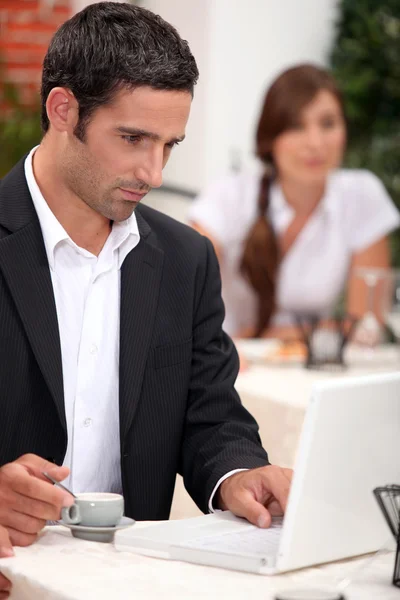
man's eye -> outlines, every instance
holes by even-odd
[[[128,143],[133,145],[136,144],[141,141],[142,138],[140,136],[130,135],[124,135],[123,134],[122,139]]]
[[[176,146],[178,146],[180,142],[176,141],[172,141],[174,142],[167,143],[166,146],[171,149]]]

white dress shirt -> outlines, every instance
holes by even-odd
[[[50,269],[56,305],[61,346],[65,409],[68,438],[67,450],[63,464],[70,468],[70,476],[63,482],[76,493],[93,491],[122,493],[120,457],[119,407],[119,342],[120,320],[120,275],[122,263],[127,255],[139,242],[140,238],[135,214],[125,221],[113,224],[112,230],[98,257],[74,243],[50,209],[40,190],[33,173],[33,148],[25,162],[25,173],[29,190],[39,219]],[[220,484],[228,477],[241,469],[237,469],[226,474],[219,480],[209,499],[209,510],[213,511],[212,500]]]
[[[293,312],[314,313],[322,316],[329,316],[345,286],[353,254],[363,250],[398,227],[400,223],[399,213],[380,180],[372,173],[365,170],[341,169],[332,173],[328,179],[324,197],[300,233],[280,264],[277,286],[277,312],[272,319],[275,326],[293,324],[292,317]],[[222,291],[226,312],[224,327],[229,334],[237,335],[239,331],[254,325],[257,308],[257,297],[250,285],[240,273],[240,263],[247,235],[258,215],[257,204],[261,174],[253,171],[244,171],[239,173],[229,174],[213,183],[192,204],[187,218],[203,227],[221,245],[223,256],[221,267]],[[268,216],[277,235],[282,235],[294,217],[294,210],[287,202],[280,186],[276,184],[271,189]]]
[[[65,408],[68,437],[68,442],[64,465],[70,467],[71,473],[66,483],[75,492],[93,491],[122,492],[120,460],[119,410],[119,336],[120,314],[120,275],[122,263],[127,255],[139,242],[140,238],[135,215],[125,221],[113,224],[112,230],[98,257],[73,242],[50,209],[41,192],[34,177],[32,165],[33,149],[27,158],[25,164],[26,179],[40,223],[49,264],[57,311],[61,347]]]

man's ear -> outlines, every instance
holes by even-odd
[[[46,102],[46,109],[48,118],[52,128],[61,133],[66,132],[73,131],[77,124],[79,117],[79,106],[77,101],[72,93],[69,89],[60,87],[55,87],[50,92]]]

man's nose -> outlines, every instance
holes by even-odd
[[[138,180],[143,182],[147,185],[152,188],[159,188],[162,184],[163,157],[157,152],[155,152],[150,155],[146,156],[142,163],[136,168],[135,173],[135,178]]]

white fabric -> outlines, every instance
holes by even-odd
[[[119,413],[119,358],[120,270],[125,257],[139,242],[140,238],[135,215],[120,223],[114,223],[111,233],[98,257],[79,247],[73,242],[50,209],[39,188],[34,176],[32,161],[35,147],[25,160],[25,173],[30,193],[40,222],[50,269],[57,310],[61,345],[65,407],[68,436],[67,452],[63,464],[69,467],[72,473],[63,483],[75,492],[99,491],[122,493],[120,458]],[[239,469],[225,474],[217,483],[209,499],[208,511],[213,512],[212,501],[220,483]]]
[[[236,473],[247,470],[249,469],[236,469],[229,472],[220,478],[214,488],[209,500],[208,507],[210,513],[214,513],[215,511],[213,505],[213,500],[216,493],[216,492],[221,484],[228,478]]]
[[[119,417],[119,323],[120,301],[120,268],[127,254],[138,244],[140,237],[135,216],[131,216],[128,220],[114,224],[111,233],[98,257],[79,247],[72,241],[52,212],[39,189],[33,173],[32,164],[34,148],[25,161],[25,172],[29,188],[40,223],[44,239],[56,303],[61,345],[65,407],[68,435],[68,444],[64,464],[71,469],[71,475],[65,482],[74,492],[95,491],[121,492]]]
[[[62,527],[47,528],[35,544],[26,548],[15,548],[15,558],[0,559],[0,570],[14,583],[10,600],[117,600],[132,598],[139,600],[189,600],[219,599],[240,600],[251,597],[266,600],[273,600],[276,592],[293,588],[334,587],[346,577],[354,578],[345,592],[347,598],[353,600],[398,600],[399,590],[391,585],[391,578],[394,562],[394,552],[379,554],[373,558],[351,560],[276,576],[262,576],[179,562],[156,559],[124,552],[117,552],[112,544],[88,542],[73,538],[68,530]],[[133,527],[139,527],[150,523],[138,523]]]
[[[277,289],[278,310],[273,322],[278,325],[291,323],[290,314],[295,311],[314,312],[322,316],[330,313],[345,284],[352,256],[355,252],[363,250],[399,226],[400,222],[399,214],[380,180],[371,172],[363,170],[338,170],[329,177],[324,197],[316,210],[281,263]],[[253,172],[242,172],[237,174],[231,174],[217,181],[207,189],[193,202],[188,215],[189,220],[202,226],[221,245],[223,256],[221,268],[222,284],[222,293],[226,308],[226,318],[224,326],[228,333],[235,335],[242,329],[253,325],[256,312],[256,296],[238,270],[246,237],[257,216],[257,203],[261,174]],[[269,217],[278,236],[283,234],[294,216],[293,210],[287,203],[279,186],[275,184],[271,189]]]

